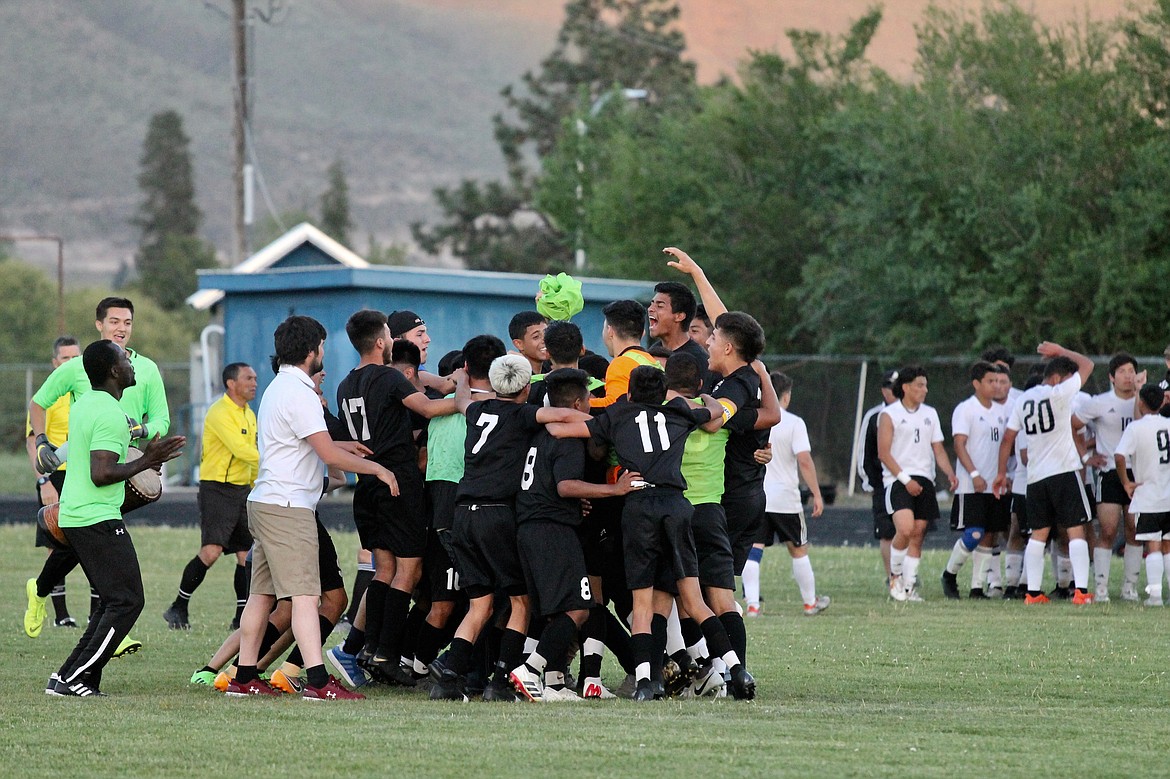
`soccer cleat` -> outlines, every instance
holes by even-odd
[[[988,595],[984,593],[983,589],[977,588],[972,588],[969,593],[969,599],[980,600],[989,600],[991,599]]]
[[[761,616],[760,615],[762,611],[760,604],[749,604],[747,608],[744,616],[750,618]]]
[[[622,682],[614,692],[617,697],[628,699],[632,698],[636,689],[636,677],[632,674],[627,674],[624,678]]]
[[[390,685],[411,688],[415,687],[415,679],[410,670],[406,668],[397,660],[376,655],[369,661],[368,666],[375,677]]]
[[[725,685],[725,681],[721,673],[716,672],[709,661],[700,666],[690,689],[691,693],[694,697],[715,697]]]
[[[941,576],[941,582],[944,595],[947,599],[958,600],[961,596],[958,588],[957,579],[957,575],[944,570]]]
[[[128,636],[122,640],[111,658],[119,658],[136,653],[141,650],[143,646],[142,642],[136,640]]]
[[[170,629],[175,630],[179,629],[186,630],[190,629],[190,625],[187,613],[185,609],[181,609],[173,604],[163,612],[163,618]]]
[[[483,700],[489,702],[517,702],[520,698],[514,691],[510,682],[500,680],[492,679],[485,687],[483,691]]]
[[[751,700],[755,697],[756,691],[756,683],[752,676],[743,665],[738,665],[731,673],[728,686],[733,697],[739,700]]]
[[[305,684],[303,688],[302,696],[303,700],[312,701],[355,700],[365,700],[365,695],[346,689],[335,677],[330,676],[326,684],[320,688]]]
[[[1127,583],[1123,585],[1120,596],[1121,600],[1127,602],[1138,602],[1140,597],[1134,585]]]
[[[347,653],[339,645],[324,653],[325,657],[337,672],[339,677],[348,685],[353,688],[359,688],[369,683],[369,678],[366,674],[357,664],[355,656]]]
[[[909,602],[924,602],[925,600],[921,594],[917,586],[915,585],[908,590],[906,594],[906,600]]]
[[[1050,598],[1043,593],[1040,593],[1036,595],[1027,594],[1024,599],[1025,605],[1033,605],[1050,604]]]
[[[517,693],[526,700],[532,702],[539,702],[543,699],[544,689],[540,676],[526,665],[522,664],[510,673],[509,678]]]
[[[272,674],[270,682],[270,686],[287,694],[293,695],[302,693],[306,688],[306,683],[301,678],[286,674],[279,669]]]
[[[1086,590],[1080,589],[1075,589],[1071,600],[1074,605],[1091,605],[1094,601],[1093,595]]]
[[[72,616],[66,616],[53,622],[53,627],[60,627],[79,628],[78,624]]]
[[[1099,586],[1095,588],[1094,601],[1098,603],[1108,603],[1110,600],[1108,586]]]
[[[1050,600],[1069,600],[1072,596],[1072,590],[1070,587],[1057,585],[1048,595]]]
[[[698,666],[688,653],[679,651],[677,658],[672,657],[664,664],[663,671],[664,691],[665,695],[672,698],[680,696],[684,690],[688,689],[698,671]]]
[[[226,696],[231,697],[243,697],[264,695],[265,696],[280,696],[282,693],[263,680],[258,678],[245,683],[241,683],[235,679],[232,679],[225,692]]]
[[[430,700],[444,700],[468,703],[468,697],[465,691],[466,678],[449,669],[443,668],[440,677],[434,684],[430,693]]]
[[[53,672],[50,676],[46,685],[45,692],[46,695],[57,695],[55,688],[59,678],[56,672]]]
[[[212,685],[217,690],[221,692],[226,692],[233,679],[232,675],[225,671],[222,671],[217,674]]]
[[[40,635],[46,615],[46,610],[45,606],[47,597],[41,597],[37,595],[36,578],[29,578],[26,583],[26,592],[28,603],[24,618],[24,629],[29,638],[36,638]]]
[[[62,697],[106,697],[106,694],[102,692],[95,687],[91,686],[81,679],[71,683],[59,679],[56,684],[54,690],[54,695]]]
[[[829,596],[825,595],[818,596],[813,604],[804,604],[803,609],[804,616],[814,616],[823,612],[829,607],[831,600]]]
[[[902,575],[897,575],[891,578],[889,586],[889,594],[892,599],[899,602],[905,602],[908,598],[908,591],[904,585]]]
[[[585,699],[613,699],[617,697],[615,694],[607,689],[599,677],[591,677],[583,680],[581,691],[581,697]]]
[[[210,671],[198,670],[192,676],[189,683],[193,685],[214,686],[217,676],[215,672]]]
[[[582,699],[578,696],[574,690],[567,686],[560,688],[544,688],[542,701],[555,703],[562,702],[580,702]]]
[[[645,679],[638,682],[632,700],[640,702],[646,702],[655,700],[654,692],[651,683],[649,679]]]
[[[993,586],[988,588],[986,594],[989,599],[1001,599],[1006,597],[1004,588]]]
[[[1159,597],[1157,598],[1151,596],[1143,601],[1143,606],[1148,607],[1163,607],[1164,605],[1163,599]]]

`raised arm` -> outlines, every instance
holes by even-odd
[[[1056,343],[1045,341],[1038,345],[1036,352],[1047,359],[1060,356],[1068,357],[1076,362],[1082,385],[1086,383],[1094,367],[1092,361],[1084,355],[1066,348]]]
[[[662,251],[673,258],[667,262],[669,266],[691,277],[698,291],[708,317],[713,322],[722,314],[728,310],[707,278],[702,268],[684,251],[676,247],[666,247]]]

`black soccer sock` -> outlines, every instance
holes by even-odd
[[[631,636],[631,642],[635,666],[634,672],[638,682],[649,681],[651,677],[651,658],[654,651],[654,640],[651,633],[636,633]]]
[[[343,652],[349,655],[355,655],[362,650],[365,644],[365,632],[352,625],[346,638],[341,647]]]
[[[576,626],[572,619],[566,614],[562,613],[554,617],[542,632],[535,653],[545,660],[544,665],[554,670],[560,670],[566,665],[565,659],[569,645],[576,630]],[[538,671],[545,669],[532,667]]]
[[[730,662],[729,654],[734,652],[725,628],[718,617],[713,616],[701,623],[701,628],[707,643],[710,658],[723,658],[730,669],[742,663],[741,659],[735,658],[738,662]]]
[[[694,647],[700,643],[704,637],[703,631],[696,620],[688,616],[680,619],[680,624],[685,646],[689,649]]]
[[[59,622],[70,617],[67,606],[66,599],[66,589],[64,583],[61,583],[52,588],[50,593],[55,613],[55,620]]]
[[[429,605],[416,603],[409,608],[398,649],[399,655],[408,659],[413,659],[416,651],[418,637],[421,626],[425,621],[426,616],[429,611]]]
[[[427,665],[434,661],[442,647],[446,644],[448,631],[443,628],[437,628],[424,621],[420,626],[415,645],[414,657],[417,661]]]
[[[376,579],[371,581],[365,593],[366,607],[366,643],[365,647],[371,654],[377,651],[384,617],[387,594],[390,589],[388,584]]]
[[[464,639],[457,637],[452,640],[446,663],[449,669],[458,675],[465,676],[468,672],[471,666],[471,657],[473,648],[472,644]]]
[[[352,624],[355,620],[361,601],[363,595],[366,591],[375,574],[372,569],[358,569],[355,575],[349,607],[345,615],[346,620]]]
[[[209,672],[214,674],[218,674],[218,670],[209,666],[205,666],[199,670],[202,672]]]
[[[257,658],[261,658],[268,654],[272,647],[283,633],[273,623],[269,622],[266,625],[265,633],[262,639]]]
[[[323,687],[329,683],[329,675],[323,663],[306,669],[305,670],[308,685],[315,688],[319,688]]]
[[[409,610],[410,600],[410,593],[389,587],[385,596],[383,616],[378,643],[378,655],[397,662],[399,655],[399,648],[402,642],[404,629]]]
[[[604,606],[597,605],[591,608],[586,621],[579,631],[579,638],[582,649],[579,671],[581,679],[600,677],[603,658],[603,651],[606,635],[606,623],[605,614],[608,613]]]
[[[608,608],[598,607],[604,609],[605,627],[605,644],[607,648],[628,675],[634,673],[636,663],[630,635],[626,627]]]
[[[303,658],[299,644],[293,647],[286,660],[289,663],[298,667],[303,667],[304,663]],[[319,620],[322,640],[322,644],[325,639],[332,631],[334,624],[332,621],[323,615],[319,615]]]
[[[735,609],[719,615],[719,619],[724,627],[731,645],[741,662],[746,664],[747,637],[745,624],[743,618]]]
[[[651,623],[651,634],[653,638],[653,649],[651,657],[651,681],[658,682],[663,682],[663,665],[667,641],[667,619],[664,615],[654,614]]]
[[[91,587],[90,608],[90,615],[91,619],[101,606],[101,599],[96,590]]]
[[[258,671],[255,665],[248,666],[238,665],[235,677],[236,682],[242,685],[258,678]]]
[[[521,664],[523,660],[523,649],[526,636],[521,632],[511,629],[505,628],[500,638],[499,657],[495,665],[495,675],[496,681],[507,681],[509,672]]]
[[[186,565],[182,574],[177,597],[173,603],[175,607],[186,609],[188,602],[195,591],[203,582],[209,569],[196,554]]]
[[[236,598],[236,606],[235,621],[238,624],[249,595],[250,583],[247,573],[247,565],[236,564],[234,571],[234,577],[233,581]]]

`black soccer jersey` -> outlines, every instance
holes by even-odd
[[[494,398],[471,403],[466,412],[467,428],[465,447],[464,474],[459,486],[457,501],[465,502],[511,501],[519,489],[526,454],[533,434],[540,426],[536,419],[539,409],[533,405],[515,403]]]
[[[684,344],[672,351],[672,354],[687,354],[695,358],[700,366],[700,374],[704,376],[705,382],[709,374],[708,366],[709,364],[709,356],[706,350],[699,344],[692,339],[688,338]]]
[[[516,499],[517,522],[541,519],[571,525],[578,525],[581,521],[580,499],[565,499],[558,494],[558,483],[567,480],[583,480],[585,464],[585,442],[580,439],[557,439],[543,429],[534,434],[526,456]]]
[[[716,383],[710,394],[717,399],[725,399],[734,404],[737,410],[735,414],[725,425],[729,432],[725,460],[725,483],[724,498],[737,498],[753,494],[762,490],[765,467],[755,462],[754,455],[756,450],[764,447],[768,443],[769,431],[754,431],[760,406],[760,379],[750,365],[740,367]]]
[[[410,411],[402,404],[402,400],[418,391],[398,370],[388,366],[369,365],[352,371],[341,381],[337,392],[339,417],[347,424],[350,440],[361,442],[374,451],[371,459],[388,468],[417,463],[417,453],[412,435],[413,423]]]
[[[660,406],[630,402],[618,402],[606,408],[604,413],[587,422],[594,441],[613,447],[621,467],[640,473],[644,481],[655,486],[686,489],[686,483],[681,472],[681,466],[685,441],[690,432],[711,419],[710,411],[692,408],[681,398],[675,398]]]

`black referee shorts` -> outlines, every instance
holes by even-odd
[[[456,507],[453,526],[450,538],[460,586],[469,598],[476,599],[500,590],[511,596],[526,594],[526,586],[517,548],[516,537],[517,530],[513,505],[497,504],[461,504]]]
[[[211,481],[200,481],[197,496],[197,502],[200,513],[201,541],[202,546],[215,545],[221,547],[226,554],[247,551],[254,541],[248,527],[247,500],[251,486]]]
[[[698,577],[699,571],[696,549],[691,527],[693,508],[680,491],[666,488],[649,488],[627,494],[622,519],[622,528],[627,586],[631,591],[650,587],[677,595],[677,581],[683,578]]]

